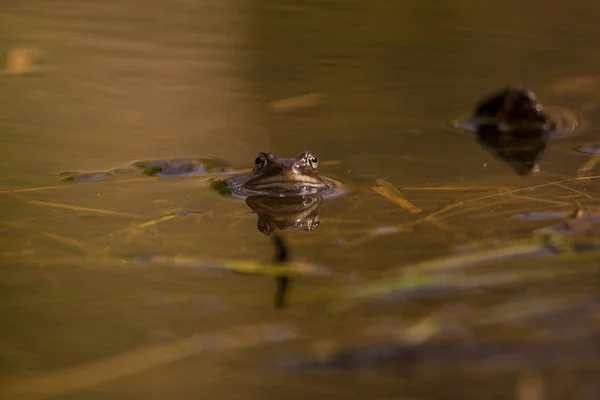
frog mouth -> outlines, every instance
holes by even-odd
[[[267,180],[254,184],[247,189],[254,191],[276,191],[284,193],[294,192],[303,193],[309,193],[328,188],[329,186],[325,182],[318,180],[305,180],[289,181],[275,179],[271,180]]]

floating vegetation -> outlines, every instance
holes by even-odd
[[[110,173],[116,175],[131,173],[135,171],[131,168],[116,168],[111,170],[110,169]]]
[[[145,174],[150,176],[165,177],[180,177],[204,174],[228,174],[234,172],[225,161],[209,158],[198,158],[196,159],[169,159],[155,160],[139,161],[133,164],[137,168],[142,169]]]
[[[231,187],[230,187],[226,181],[222,180],[215,180],[210,182],[210,189],[215,193],[219,195],[224,197],[228,197],[231,195],[232,191]]]
[[[66,171],[59,173],[63,180],[69,182],[82,182],[100,180],[119,175],[124,175],[140,170],[147,176],[162,178],[171,177],[181,177],[205,174],[231,174],[233,171],[225,161],[209,158],[198,158],[196,159],[171,159],[140,161],[134,163],[132,168],[115,168],[108,171],[91,172],[73,171]],[[131,182],[139,181],[140,178],[128,180]],[[120,183],[129,182],[120,179]]]
[[[80,182],[100,180],[108,178],[113,174],[110,172],[88,172],[72,171],[67,172],[62,172],[58,174],[63,176],[63,180],[69,182]]]
[[[152,176],[167,177],[175,177],[202,174],[206,172],[205,166],[203,163],[196,160],[184,160],[175,159],[171,160],[165,160],[155,161],[136,163],[136,166],[143,169],[145,174]]]

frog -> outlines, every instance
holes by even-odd
[[[506,86],[506,87],[485,97],[476,104],[469,122],[473,127],[479,143],[511,166],[517,175],[528,175],[539,170],[538,162],[545,153],[550,139],[557,126],[557,122],[543,110],[543,106],[538,102],[535,94],[521,86]]]
[[[269,152],[259,152],[255,159],[253,168],[250,172],[237,174],[222,182],[222,186],[217,189],[237,198],[245,199],[250,196],[259,195],[273,197],[282,197],[316,195],[326,198],[332,197],[343,193],[343,185],[338,181],[320,174],[318,170],[318,158],[312,151],[304,151],[291,158],[280,158]]]
[[[543,110],[543,106],[538,102],[535,94],[521,86],[507,86],[501,90],[493,93],[479,101],[476,105],[473,112],[473,117],[488,122],[497,123],[501,123],[508,127],[517,128],[521,125],[525,124],[534,125],[539,125],[544,128],[549,129],[556,127],[556,122],[548,115]]]

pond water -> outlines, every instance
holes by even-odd
[[[567,7],[541,2],[451,0],[442,4],[412,1],[174,0],[165,2],[8,0],[0,7],[0,54],[6,56],[0,78],[0,288],[0,398],[75,399],[167,398],[260,399],[272,397],[330,399],[592,399],[600,396],[597,380],[600,343],[597,258],[593,255],[559,257],[530,238],[579,206],[597,210],[596,155],[577,150],[596,146],[600,114],[600,54],[593,50],[600,39],[600,7],[588,1],[574,0]],[[521,84],[535,92],[540,103],[570,112],[575,134],[552,139],[536,173],[522,177],[475,141],[472,133],[451,129],[453,119],[468,112],[480,98],[509,84]],[[214,191],[214,182],[236,171],[247,172],[260,151],[290,158],[307,149],[319,156],[319,173],[343,182],[347,192],[336,198],[277,204],[262,199],[246,200],[223,197]],[[139,170],[146,160],[178,160],[187,172],[167,177]],[[274,232],[283,236],[290,265],[277,262]],[[184,160],[220,160],[216,169]],[[402,289],[381,289],[400,276]],[[273,306],[285,288],[285,307]],[[433,266],[427,262],[444,257],[455,257]],[[532,212],[549,218],[519,218]],[[568,246],[554,241],[552,250]]]

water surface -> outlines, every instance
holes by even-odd
[[[597,275],[593,260],[541,259],[517,260],[456,272],[443,279],[456,286],[430,286],[382,301],[367,301],[342,312],[327,308],[352,286],[399,274],[407,264],[455,254],[476,242],[494,246],[529,237],[534,230],[557,221],[520,221],[511,217],[528,212],[568,213],[577,202],[594,209],[598,187],[596,179],[572,181],[589,157],[574,150],[579,144],[596,142],[599,102],[596,92],[556,90],[558,84],[580,76],[595,76],[600,66],[600,56],[592,50],[600,39],[599,6],[576,0],[566,8],[538,1],[528,3],[453,1],[442,4],[343,0],[322,2],[185,0],[144,2],[6,1],[0,15],[0,54],[22,47],[37,47],[42,61],[32,74],[0,75],[0,206],[0,320],[0,385],[10,398],[172,398],[259,399],[284,394],[291,399],[481,398],[481,388],[499,398],[513,398],[525,386],[543,382],[547,398],[597,398],[597,362],[584,355],[597,347]],[[353,188],[346,196],[324,201],[318,209],[320,224],[314,231],[291,230],[285,236],[292,259],[327,266],[334,274],[293,278],[286,309],[273,309],[274,277],[178,267],[181,260],[251,260],[270,263],[275,255],[271,239],[257,230],[257,216],[243,201],[223,198],[211,191],[209,177],[203,174],[162,180],[136,171],[114,174],[102,180],[64,182],[61,171],[103,172],[129,168],[138,160],[212,157],[225,160],[240,171],[250,167],[259,150],[287,158],[304,150],[314,151],[325,164],[320,170]],[[450,121],[492,90],[518,82],[535,91],[540,101],[579,112],[588,127],[578,135],[552,142],[535,175],[522,177],[481,149],[471,137],[446,129]],[[368,351],[390,341],[408,343],[410,358],[385,363]],[[377,178],[390,183],[412,206],[382,196]],[[398,334],[433,316],[435,334]],[[343,369],[330,360],[356,346],[362,349]],[[124,259],[165,256],[166,263],[125,263]],[[457,279],[480,279],[469,289],[456,289]],[[320,360],[319,368],[296,368],[301,360]]]

